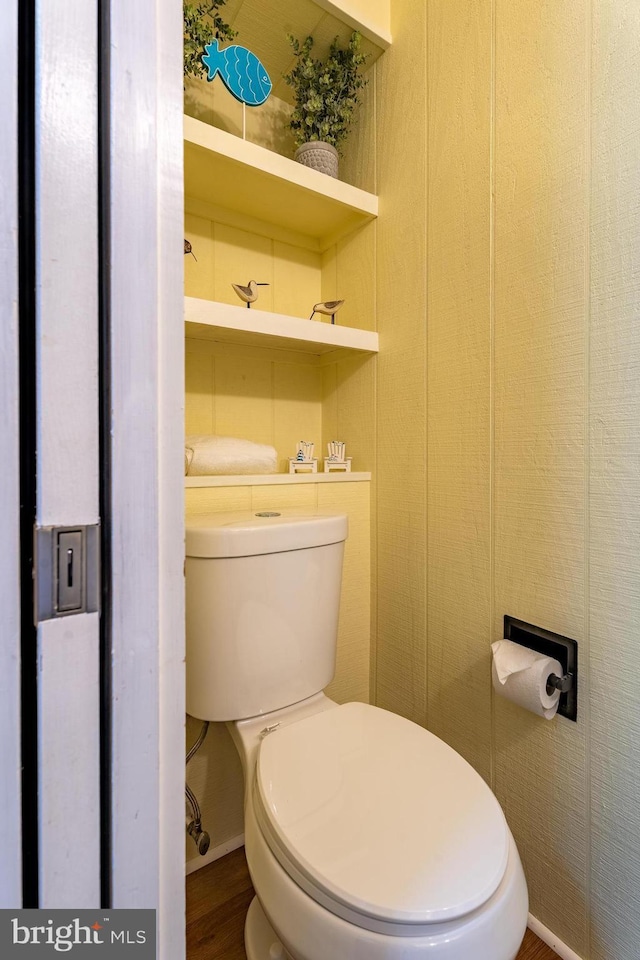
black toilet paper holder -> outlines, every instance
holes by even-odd
[[[552,694],[554,690],[558,690],[561,693],[566,693],[572,688],[573,682],[573,678],[571,674],[565,674],[560,677],[553,673],[548,677],[546,686],[547,694]]]
[[[563,676],[550,675],[547,684],[547,693],[551,694],[555,688],[561,692],[557,713],[573,721],[577,721],[577,681],[578,673],[577,650],[577,641],[505,615],[504,620],[504,638],[559,661],[563,671]]]

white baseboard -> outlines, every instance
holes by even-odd
[[[545,943],[558,954],[561,960],[582,960],[582,958],[572,950],[531,914],[529,914],[528,921],[528,927]]]
[[[215,847],[211,847],[204,856],[198,856],[186,862],[185,874],[188,875],[209,864],[244,845],[244,833],[223,843]]]

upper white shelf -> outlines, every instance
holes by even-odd
[[[302,352],[319,356],[345,351],[370,354],[378,352],[378,333],[313,320],[309,320],[185,296],[185,316],[187,336],[197,339],[206,339]]]
[[[319,250],[324,250],[339,237],[376,217],[378,213],[378,198],[374,195],[311,169],[269,150],[191,117],[184,116],[185,169],[185,194],[189,197],[227,208],[316,239]]]

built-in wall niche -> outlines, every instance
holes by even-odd
[[[288,470],[288,458],[295,455],[297,442],[302,439],[314,441],[321,468],[328,441],[342,438],[348,445],[347,454],[353,457],[353,470],[370,471],[373,434],[373,379],[368,356],[360,355],[333,360],[330,355],[321,359],[314,354],[293,352],[186,337],[186,383],[185,428],[187,434],[211,434],[237,437],[275,446],[278,456],[278,470],[283,473]]]
[[[239,137],[246,136],[247,140],[287,157],[292,157],[295,149],[287,124],[292,108],[292,92],[282,78],[292,67],[294,59],[287,37],[288,31],[302,40],[310,34],[315,38],[313,55],[320,58],[325,57],[335,36],[345,46],[355,28],[362,34],[362,52],[367,55],[367,72],[391,42],[388,26],[388,11],[383,10],[384,4],[371,4],[370,0],[346,4],[349,10],[342,10],[342,3],[311,0],[227,0],[222,13],[225,19],[238,34],[231,43],[239,43],[254,52],[266,67],[273,84],[272,94],[260,107],[244,109],[218,78],[212,82],[187,78],[185,85],[185,114]]]
[[[275,446],[283,474],[301,439],[314,441],[320,465],[329,440],[345,440],[354,471],[370,471],[376,443],[373,429],[375,357],[378,348],[375,318],[375,220],[378,210],[377,197],[352,183],[373,184],[372,150],[375,84],[371,83],[355,136],[349,141],[351,183],[325,176],[280,155],[272,137],[289,108],[274,99],[269,110],[245,111],[253,124],[264,122],[271,132],[253,129],[252,140],[239,138],[232,122],[220,122],[218,127],[202,121],[203,113],[185,117],[185,235],[195,256],[185,255],[186,387],[186,433],[236,436]],[[278,0],[275,4],[246,0],[237,10],[231,0],[224,11],[240,18],[255,8],[255,24],[266,18],[271,38],[279,43],[288,31],[318,37],[318,53],[337,35],[347,37],[358,28],[371,44],[376,31],[340,12],[340,3],[309,0]],[[251,279],[264,284],[251,308],[243,307],[231,284],[247,285]],[[344,299],[335,325],[321,315],[309,320],[316,303]],[[228,100],[228,94],[220,85],[208,84],[210,105]],[[230,17],[242,44],[254,49],[248,34]],[[340,20],[339,28],[324,17],[327,11]],[[278,76],[291,65],[292,58],[278,69]],[[311,17],[313,22],[303,29],[302,20]],[[385,44],[378,44],[372,63]]]
[[[258,232],[237,211],[217,210],[190,200],[185,217],[185,232],[195,255],[185,255],[186,385],[186,434],[211,434],[239,437],[276,447],[280,471],[286,471],[299,439],[312,440],[321,465],[330,439],[346,440],[355,471],[370,471],[373,443],[374,372],[371,360],[378,348],[376,333],[367,327],[374,322],[373,288],[365,276],[372,271],[370,224],[341,239],[323,251],[309,248],[315,244],[283,230],[260,225]],[[315,303],[339,297],[346,299],[335,325],[326,317],[308,318]],[[231,286],[233,282],[247,284],[251,279],[269,284],[259,288],[259,299],[246,309]]]

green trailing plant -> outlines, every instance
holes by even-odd
[[[231,40],[236,36],[236,32],[223,20],[218,11],[225,4],[227,0],[201,0],[201,2],[189,2],[185,0],[183,7],[184,37],[184,77],[200,78],[205,76],[207,72],[202,62],[202,57],[205,53],[205,46],[213,40]]]
[[[368,57],[360,52],[361,36],[354,31],[346,48],[340,48],[337,36],[332,43],[327,58],[323,60],[313,58],[311,54],[314,40],[310,35],[302,44],[289,33],[288,38],[296,58],[294,66],[284,79],[294,92],[295,106],[289,123],[297,146],[313,141],[323,141],[338,148],[347,136],[357,106],[360,101],[359,92],[368,82],[359,71]]]

